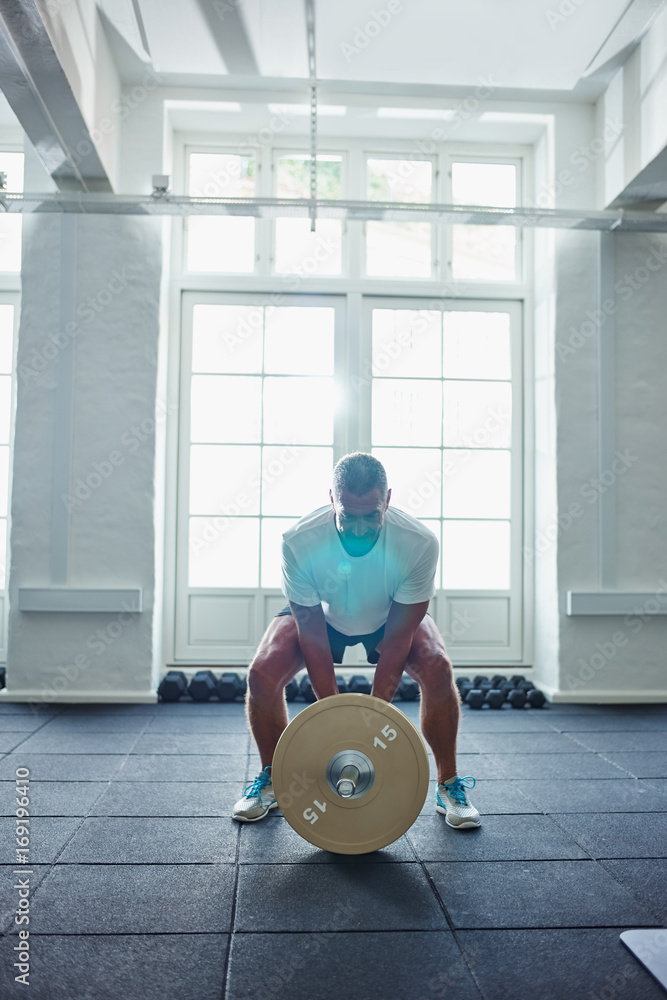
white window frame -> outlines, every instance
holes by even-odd
[[[9,607],[9,593],[11,554],[10,544],[11,530],[11,500],[12,496],[14,439],[17,386],[16,362],[21,299],[20,290],[20,273],[15,275],[5,272],[0,277],[0,304],[9,304],[14,307],[13,320],[12,368],[11,387],[11,410],[9,432],[9,456],[6,531],[6,563],[5,586],[0,591],[0,663],[5,665],[7,661]]]

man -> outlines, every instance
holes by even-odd
[[[277,806],[271,783],[271,765],[276,744],[288,722],[284,686],[305,666],[318,699],[338,694],[333,662],[341,662],[345,645],[365,644],[370,662],[376,664],[372,695],[391,702],[404,670],[421,685],[421,729],[433,752],[437,766],[436,811],[445,814],[447,824],[457,829],[480,826],[479,812],[469,802],[466,789],[474,786],[474,779],[457,777],[455,753],[460,701],[444,642],[426,608],[435,592],[434,582],[439,546],[435,535],[411,515],[389,507],[391,494],[383,465],[370,454],[356,452],[343,457],[335,466],[329,504],[307,515],[283,535],[283,591],[290,605],[270,623],[248,672],[247,709],[248,722],[260,754],[262,770],[232,809],[235,821],[256,822]]]

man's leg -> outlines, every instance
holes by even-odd
[[[460,697],[454,681],[452,665],[446,652],[444,642],[432,618],[426,614],[416,631],[405,668],[408,675],[419,683],[421,691],[420,719],[422,731],[433,752],[437,768],[439,784],[457,775],[456,760],[456,744],[459,719]]]
[[[271,764],[276,745],[288,722],[288,717],[284,690],[285,686],[304,665],[297,637],[296,624],[290,615],[275,617],[267,628],[248,671],[246,709],[249,727],[259,750],[262,769]]]

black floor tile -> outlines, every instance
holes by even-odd
[[[0,714],[0,734],[11,733],[20,733],[27,734],[38,730],[51,724],[50,719],[41,719],[31,714],[22,714],[13,713],[9,714]]]
[[[24,743],[27,734],[24,732],[18,731],[20,732],[0,732],[0,752],[9,752],[19,745]]]
[[[647,859],[617,860],[607,859],[599,863],[609,872],[639,900],[650,909],[663,924],[667,924],[667,866],[663,860]]]
[[[621,769],[599,755],[586,751],[572,753],[540,754],[517,753],[499,754],[490,758],[504,772],[504,776],[515,780],[528,779],[557,779],[618,779],[628,776]]]
[[[585,850],[594,858],[667,858],[667,812],[649,815],[625,813],[619,814],[610,813],[588,814],[554,814],[555,821],[570,833]]]
[[[420,866],[414,863],[396,864],[364,864],[333,863],[314,865],[241,865],[239,873],[235,931],[403,930],[435,930],[448,928],[445,917]]]
[[[248,732],[247,722],[243,713],[237,715],[226,714],[220,717],[209,715],[199,718],[189,718],[182,716],[165,718],[161,715],[153,717],[148,724],[145,735],[164,733],[188,735],[229,733],[244,734]]]
[[[13,957],[14,937],[6,937],[0,943],[0,995],[6,1000],[28,997],[32,1000],[220,1000],[223,994],[225,959],[228,946],[228,934],[150,935],[34,936],[31,940],[30,987],[14,982]]]
[[[484,1000],[664,1000],[665,993],[619,940],[619,934],[624,928],[614,929],[464,930],[456,934],[457,941],[482,991]]]
[[[86,816],[97,798],[101,795],[108,786],[106,782],[78,782],[38,781],[31,779],[29,787],[30,816]],[[15,781],[0,781],[0,815],[4,816],[15,815],[16,807]]]
[[[229,863],[235,860],[238,825],[230,819],[190,818],[144,818],[92,817],[84,820],[76,834],[59,859],[63,863],[95,863],[102,864],[117,863],[140,864],[197,864]]]
[[[27,887],[32,895],[51,870],[51,865],[20,865],[0,864],[0,934],[9,932],[15,925],[15,914],[19,901],[19,879],[23,887]]]
[[[201,865],[64,865],[55,866],[41,883],[31,909],[30,934],[153,934],[220,933],[230,931],[236,868],[231,864]],[[14,935],[19,928],[12,928]]]
[[[659,731],[638,731],[633,732],[585,732],[571,733],[570,736],[589,749],[598,752],[663,751],[667,751],[667,732]]]
[[[489,755],[483,754],[466,754],[458,753],[457,758],[457,771],[460,776],[473,776],[477,780],[500,780],[505,779],[506,775],[498,761]],[[432,766],[432,778],[437,777]],[[431,757],[430,762],[435,765]]]
[[[246,754],[248,750],[249,737],[246,733],[195,734],[183,734],[156,733],[140,736],[133,748],[133,753],[144,755],[160,754],[199,755],[213,754],[228,755]]]
[[[620,776],[617,781],[603,780],[528,780],[514,782],[524,794],[534,800],[542,811],[552,813],[640,812],[667,812],[667,794],[660,788],[654,788],[647,782]]]
[[[305,840],[279,815],[272,815],[260,822],[241,825],[239,848],[239,863],[268,864],[319,863],[375,863],[416,862],[415,855],[406,837],[402,837],[382,850],[360,855],[346,855],[334,854],[316,847]]]
[[[132,754],[124,759],[119,770],[115,775],[116,780],[124,781],[156,782],[225,781],[237,782],[240,788],[245,782],[247,759],[245,755],[207,754],[200,755],[188,754],[183,756],[167,754]]]
[[[137,733],[79,733],[70,731],[66,729],[60,732],[53,731],[49,733],[44,729],[24,740],[21,745],[21,753],[29,754],[38,753],[65,754],[124,754],[129,752],[137,741]]]
[[[667,713],[661,716],[643,716],[633,713],[602,716],[584,716],[561,718],[552,723],[559,731],[576,733],[595,732],[667,732]]]
[[[108,781],[118,772],[126,758],[123,754],[108,755],[96,754],[89,756],[81,754],[26,754],[19,752],[10,754],[0,761],[0,780],[15,780],[17,767],[26,767],[30,772],[30,781]]]
[[[611,751],[604,754],[607,759],[619,767],[625,769],[632,775],[638,778],[667,778],[667,752],[627,752],[619,753]]]
[[[554,729],[548,714],[534,713],[530,711],[517,711],[508,707],[501,710],[485,710],[477,711],[464,708],[461,713],[460,732],[465,734],[502,732],[511,733],[523,733],[540,732],[553,733]]]
[[[594,861],[552,861],[484,862],[465,863],[433,862],[426,865],[455,928],[502,928],[616,926],[623,927],[656,925],[656,918]]]
[[[49,735],[65,733],[80,734],[113,733],[140,734],[150,722],[151,716],[135,715],[95,714],[97,715],[59,715],[44,724],[41,732]]]
[[[238,782],[148,782],[139,784],[117,780],[112,783],[95,803],[90,812],[92,816],[155,816],[230,817],[233,805],[241,795]]]
[[[527,859],[568,859],[587,858],[586,853],[548,817],[540,815],[510,816],[482,816],[482,827],[455,831],[446,825],[444,816],[436,815],[432,817],[419,818],[406,834],[420,861],[481,861]]]
[[[47,864],[55,861],[64,845],[83,821],[80,817],[38,817],[31,818],[28,851],[28,859],[30,864]],[[13,864],[16,857],[16,822],[14,818],[2,817],[0,821],[0,864]]]
[[[450,931],[421,932],[414,931],[377,933],[235,934],[232,945],[226,1000],[254,1000],[257,994],[249,971],[259,962],[265,973],[262,983],[262,1000],[443,1000],[447,997],[463,1000],[479,1000],[480,995]]]
[[[541,811],[530,798],[524,795],[517,782],[492,780],[476,780],[474,787],[468,790],[469,799],[482,815],[501,814],[532,813]],[[423,816],[435,811],[435,781],[430,786],[425,805],[422,811]],[[476,771],[473,766],[473,777]],[[459,772],[465,776],[465,771]]]
[[[469,739],[474,742],[474,748],[477,752],[495,755],[508,753],[517,754],[534,754],[571,753],[581,749],[566,735],[558,733],[552,731],[548,733],[507,733],[479,734],[470,735]]]

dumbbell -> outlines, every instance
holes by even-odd
[[[246,679],[241,677],[237,672],[224,672],[219,677],[217,681],[217,693],[221,702],[232,702],[239,696],[245,695],[247,684]]]
[[[298,695],[299,691],[299,687],[298,683],[294,677],[285,687],[285,696],[287,701],[290,702],[294,701]]]
[[[6,686],[6,667],[0,667],[0,689]]]
[[[476,690],[485,684],[490,683],[488,677],[484,675],[477,675],[473,681],[473,685]]]
[[[346,682],[342,675],[336,673],[335,677],[339,693],[345,693],[349,690]]]
[[[526,702],[526,695],[520,688],[515,688],[509,692],[507,699],[512,708],[518,709],[522,709]]]
[[[514,675],[509,679],[514,687],[519,686],[520,682],[525,681],[525,677],[522,675]]]
[[[188,688],[188,692],[194,701],[208,701],[217,691],[217,684],[216,677],[210,669],[208,670],[200,670],[196,672],[190,681]]]
[[[481,709],[485,699],[485,692],[479,688],[472,688],[466,693],[465,702],[471,709]]]
[[[363,675],[353,675],[348,682],[348,690],[350,693],[367,694],[371,694],[372,686],[369,680]]]
[[[547,700],[543,692],[535,688],[533,688],[527,692],[527,703],[534,708],[542,708]]]
[[[495,689],[500,689],[501,684],[507,679],[502,675],[495,675],[491,680],[492,688]]]
[[[184,671],[170,670],[164,676],[158,688],[158,696],[164,701],[178,701],[187,691],[188,685],[186,676]]]
[[[420,695],[420,691],[418,683],[411,678],[407,674],[403,674],[398,686],[397,691],[400,698],[405,701],[413,701],[418,699]]]
[[[383,699],[357,693],[349,693],[322,699],[304,708],[286,728],[279,739],[272,762],[273,789],[279,807],[288,824],[308,842],[327,851],[340,854],[361,854],[379,850],[401,837],[410,827],[423,807],[429,787],[428,757],[421,735],[405,715]]]
[[[486,692],[485,703],[492,709],[502,709],[505,698],[503,692],[497,688],[492,688]]]
[[[311,703],[315,702],[317,698],[312,686],[312,683],[308,674],[305,674],[300,683],[299,688],[299,692],[305,701]]]

